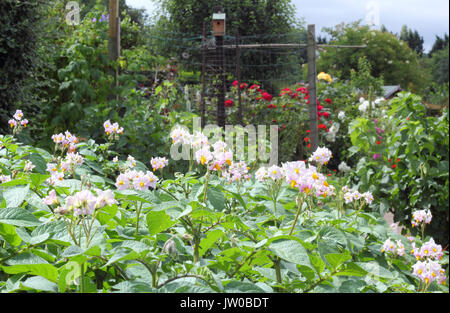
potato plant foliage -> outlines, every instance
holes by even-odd
[[[13,126],[13,134],[1,136],[0,165],[0,291],[5,292],[135,292],[198,293],[207,292],[228,293],[241,292],[262,293],[285,292],[291,293],[322,292],[416,292],[427,291],[448,292],[448,252],[444,251],[436,263],[443,267],[440,273],[429,272],[442,279],[429,279],[426,283],[417,275],[416,261],[429,255],[418,257],[410,250],[419,249],[431,238],[403,236],[394,232],[379,213],[369,209],[381,199],[373,199],[372,205],[362,198],[349,201],[345,198],[349,191],[338,176],[327,176],[326,181],[335,192],[319,196],[280,179],[275,198],[273,181],[255,178],[255,167],[249,168],[245,179],[227,180],[220,171],[209,170],[203,159],[192,164],[190,171],[169,176],[162,164],[153,171],[156,163],[149,160],[135,160],[131,155],[125,161],[114,156],[114,143],[124,130],[108,121],[105,125],[105,143],[96,143],[91,139],[79,140],[70,132],[54,136],[55,150],[51,152],[18,142],[15,133],[20,125]],[[404,253],[389,247],[391,242],[404,247]],[[317,166],[317,175],[327,170],[325,166]],[[124,177],[131,173],[135,176],[126,181]]]

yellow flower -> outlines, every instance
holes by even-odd
[[[319,81],[320,80],[324,80],[330,82],[328,83],[332,83],[332,79],[330,75],[326,73],[322,72],[320,73],[319,73],[317,77]]]

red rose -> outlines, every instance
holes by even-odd
[[[379,145],[382,143],[379,141],[377,141],[376,144]]]
[[[271,101],[273,97],[269,93],[265,92],[262,94],[262,97],[267,101]]]
[[[305,142],[309,142],[310,140],[310,138],[309,137],[305,137],[304,140]]]
[[[318,129],[325,129],[326,131],[327,127],[325,124],[319,124],[318,127]]]
[[[322,115],[327,118],[328,118],[330,114],[327,112],[322,112]]]
[[[234,85],[232,86],[236,86],[235,87],[240,83],[236,80],[232,83]]]
[[[328,98],[327,97],[324,101],[330,104],[332,103],[331,99]]]
[[[320,111],[323,109],[323,106],[319,105],[317,105],[317,110]]]
[[[308,143],[307,148],[311,148],[311,144],[309,144]]]
[[[267,107],[267,108],[272,109],[272,108],[276,108],[276,105],[272,104],[269,104]]]
[[[247,84],[246,83],[242,83],[240,86],[240,89],[244,89],[247,88]]]
[[[395,164],[394,163],[391,167],[393,168],[391,169],[394,169],[398,166]]]
[[[306,129],[306,133],[310,133],[310,132],[309,128],[307,131]]]
[[[225,107],[232,107],[234,104],[233,100],[226,100],[225,103]]]

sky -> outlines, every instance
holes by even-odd
[[[320,30],[324,27],[332,27],[343,22],[348,23],[361,19],[364,24],[373,24],[375,28],[385,25],[388,30],[395,33],[400,33],[402,26],[407,25],[409,29],[417,30],[424,39],[424,48],[427,53],[430,50],[434,42],[437,35],[443,37],[444,34],[449,33],[449,0],[443,0],[337,0],[290,0],[296,9],[296,17],[303,18],[306,24],[315,24],[317,35],[321,34]],[[133,7],[146,9],[150,16],[154,14],[156,7],[152,0],[126,0],[127,4]]]

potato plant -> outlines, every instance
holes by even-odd
[[[250,293],[395,292],[448,292],[448,253],[430,238],[399,235],[390,227],[379,213],[369,210],[378,201],[366,190],[357,190],[341,185],[341,177],[323,174],[332,155],[326,148],[319,148],[308,160],[256,168],[234,160],[231,150],[221,141],[212,143],[201,133],[192,134],[177,128],[170,134],[174,144],[182,143],[193,149],[189,173],[176,173],[168,178],[166,158],[137,161],[132,155],[123,160],[114,151],[114,143],[127,131],[113,121],[104,121],[105,143],[99,144],[90,139],[81,140],[69,131],[52,136],[56,148],[51,152],[18,142],[15,135],[24,129],[23,114],[11,120],[12,133],[0,136],[0,246],[0,292],[100,293],[105,292],[225,293],[246,292]],[[426,213],[415,216],[414,223],[425,228],[430,217]]]

